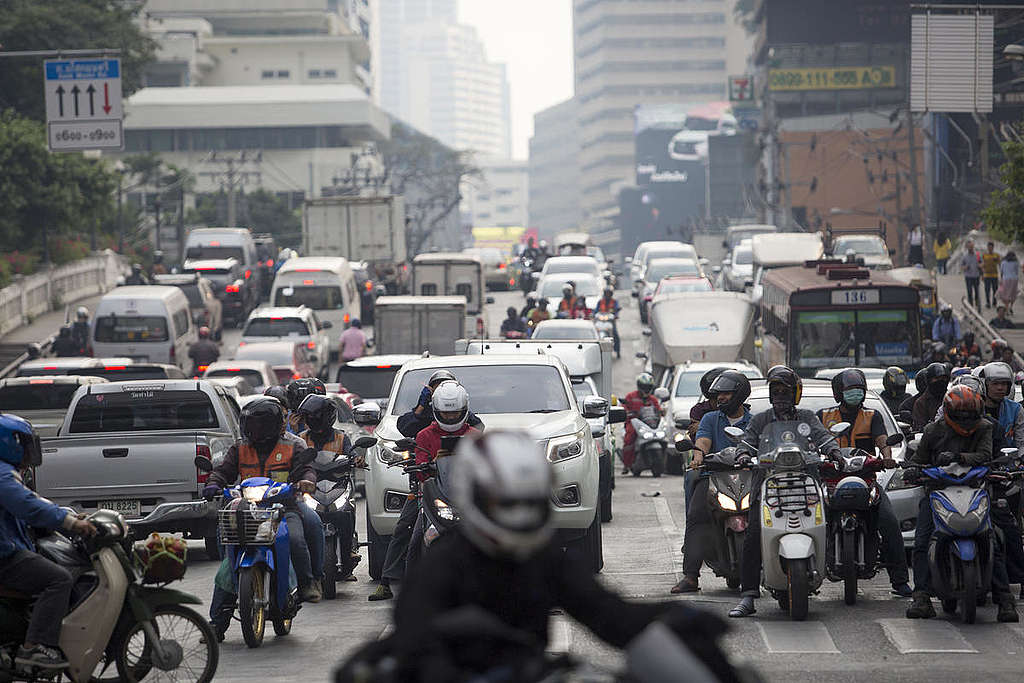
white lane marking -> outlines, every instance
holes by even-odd
[[[757,626],[769,651],[776,654],[806,653],[819,654],[840,654],[824,623],[814,621],[806,622],[781,622],[757,622]]]
[[[382,628],[378,636],[377,640],[383,640],[387,638],[394,630],[394,626],[391,622]]]
[[[667,559],[678,581],[681,574],[683,558],[679,550],[683,543],[683,530],[678,527],[674,520],[666,497],[662,496],[652,499],[659,524],[666,541]]]
[[[553,614],[549,620],[549,639],[547,651],[554,654],[564,654],[569,653],[571,645],[571,631],[569,623],[566,617],[560,614]]]
[[[936,653],[977,653],[976,649],[965,639],[958,629],[949,622],[932,620],[882,619],[878,621],[887,637],[901,654]]]

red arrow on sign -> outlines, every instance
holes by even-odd
[[[103,109],[105,113],[109,114],[111,109],[109,102],[109,84],[104,83],[104,104]]]

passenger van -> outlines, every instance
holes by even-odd
[[[353,272],[348,259],[340,257],[298,257],[288,259],[277,272],[272,289],[270,305],[277,307],[291,307],[306,306],[314,310],[321,322],[331,322],[328,332],[332,359],[338,356],[340,337],[352,319],[359,316],[361,303]]]
[[[261,281],[262,273],[256,244],[250,230],[243,228],[218,227],[220,228],[199,228],[191,230],[187,237],[185,247],[185,259],[191,261],[237,259],[246,278],[253,280],[253,289],[258,300],[262,285]]]
[[[94,355],[98,357],[113,356],[126,357],[138,362],[171,364],[184,369],[188,360],[188,348],[198,340],[197,330],[192,321],[187,297],[179,288],[171,286],[127,286],[115,289],[104,296],[96,307],[92,330]]]

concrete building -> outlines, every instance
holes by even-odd
[[[640,104],[683,103],[722,100],[727,97],[726,84],[730,70],[741,74],[751,40],[733,18],[734,0],[711,0],[704,2],[681,2],[617,0],[573,0],[575,94],[579,103],[581,192],[584,220],[587,227],[597,227],[601,218],[616,213],[618,190],[635,182],[633,109]]]
[[[534,133],[529,142],[529,227],[536,228],[542,237],[549,239],[559,232],[577,229],[582,221],[580,202],[580,191],[578,103],[575,97],[534,114]]]
[[[482,177],[467,183],[463,191],[462,211],[463,215],[463,224],[472,227],[527,227],[529,219],[528,210],[529,180],[527,163],[520,161],[490,160],[478,163],[482,173]]]
[[[372,38],[373,62],[375,66],[375,92],[379,103],[385,110],[397,114],[403,111],[403,67],[405,55],[402,33],[404,27],[426,22],[438,21],[449,24],[457,24],[457,0],[374,0],[375,13],[372,19]]]

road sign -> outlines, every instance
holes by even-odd
[[[67,59],[47,60],[44,65],[44,80],[49,144],[51,151],[91,149],[123,149],[122,118],[121,64],[119,58],[96,58],[92,59]]]
[[[753,76],[747,75],[729,76],[729,97],[731,102],[752,102],[754,99],[754,90],[753,86],[754,80]]]

